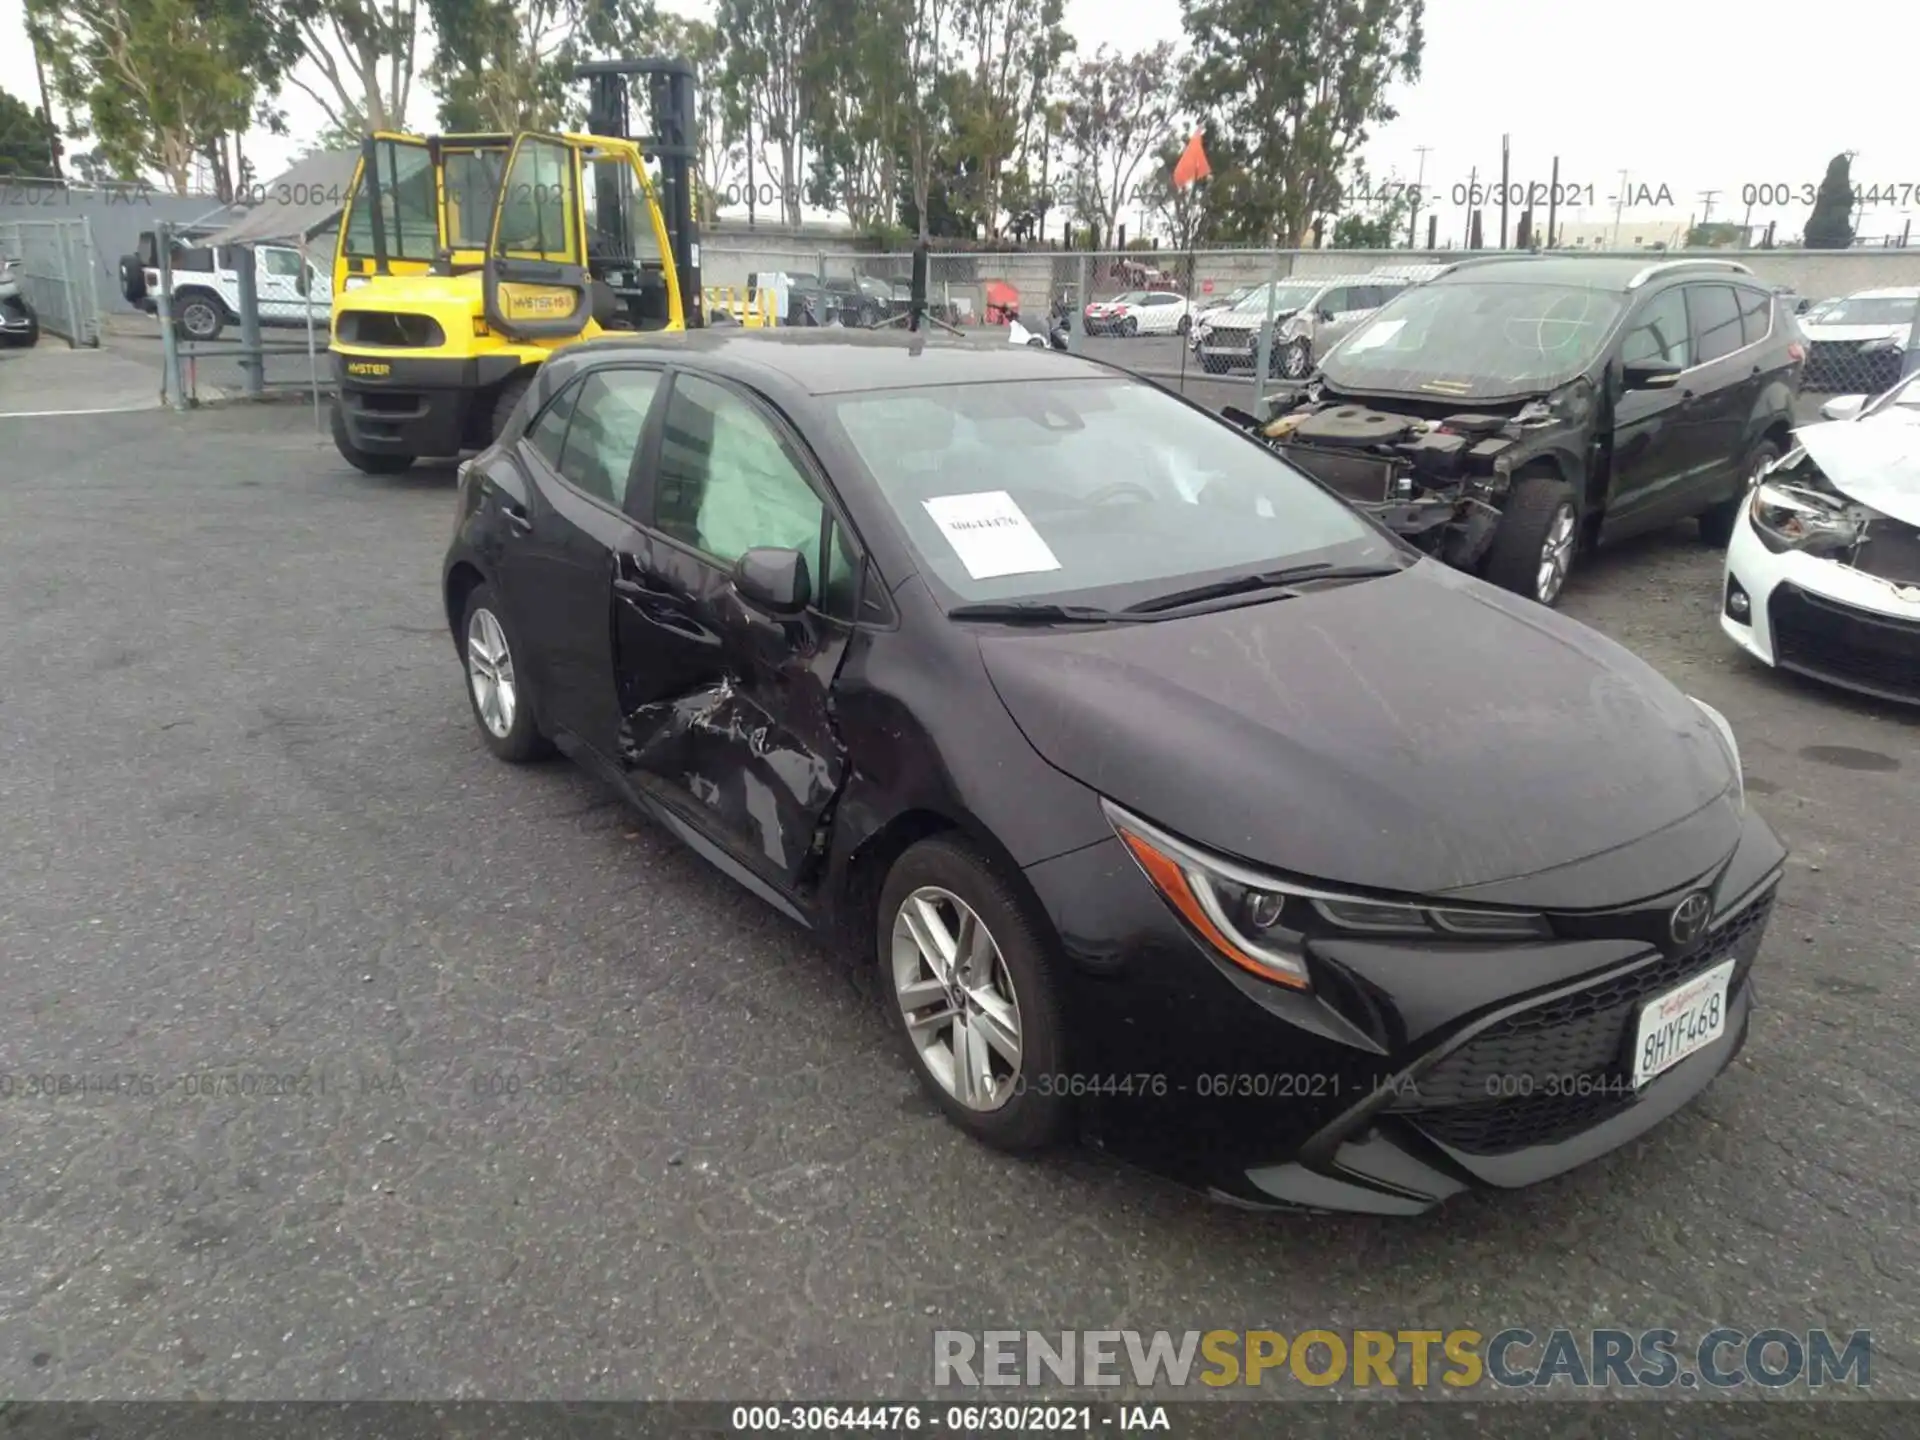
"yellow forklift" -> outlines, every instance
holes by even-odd
[[[340,228],[335,263],[331,346],[336,387],[331,430],[342,457],[367,474],[400,473],[422,456],[449,456],[491,443],[541,363],[559,348],[611,332],[684,329],[703,325],[693,174],[694,71],[683,59],[590,61],[576,72],[590,85],[589,133],[466,134],[425,137],[381,132],[366,138]],[[634,80],[646,81],[653,123],[650,136],[629,138]]]

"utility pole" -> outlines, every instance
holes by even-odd
[[[1468,226],[1466,242],[1466,248],[1472,249],[1473,233],[1473,222],[1477,205],[1477,166],[1470,168],[1470,176],[1467,188],[1467,222]]]
[[[1616,213],[1610,248],[1618,251],[1620,240],[1620,231],[1629,175],[1628,170],[1620,170],[1619,190],[1616,199]]]
[[[1550,249],[1554,248],[1556,226],[1559,183],[1559,157],[1555,155],[1552,162],[1548,204],[1548,211],[1545,248]]]
[[[1752,248],[1751,215],[1753,206],[1750,201],[1746,206],[1743,222],[1743,236],[1741,244],[1743,249]]]
[[[1412,211],[1409,224],[1409,238],[1408,245],[1410,249],[1415,248],[1417,237],[1417,226],[1423,193],[1424,170],[1426,157],[1432,148],[1423,145],[1415,147],[1419,162],[1412,203]]]
[[[1501,191],[1500,198],[1500,249],[1504,251],[1508,246],[1509,237],[1508,218],[1508,200],[1510,188],[1510,136],[1503,133],[1502,142]]]

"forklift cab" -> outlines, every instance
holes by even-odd
[[[661,209],[638,147],[629,142],[589,136],[528,133],[516,139],[500,188],[484,270],[487,321],[503,334],[518,339],[543,341],[580,335],[592,328],[615,331],[684,328],[684,312]]]

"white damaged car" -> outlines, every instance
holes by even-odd
[[[1761,475],[1736,523],[1726,559],[1721,626],[1746,651],[1767,664],[1881,698],[1920,704],[1920,377],[1911,377],[1863,406],[1856,396],[1830,402],[1823,412],[1833,419],[1797,431],[1795,448]]]

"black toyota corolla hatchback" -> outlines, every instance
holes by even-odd
[[[1565,1170],[1639,1135],[1705,1088],[1745,1041],[1758,951],[1785,854],[1745,801],[1734,737],[1722,718],[1595,631],[1422,556],[1252,438],[1153,385],[1079,357],[900,334],[817,330],[648,336],[574,346],[547,364],[499,443],[464,466],[444,598],[482,739],[503,760],[526,760],[557,744],[769,905],[864,952],[919,1076],[954,1122],[986,1143],[1025,1150],[1076,1135],[1245,1204],[1414,1213],[1468,1186],[1516,1187]]]

